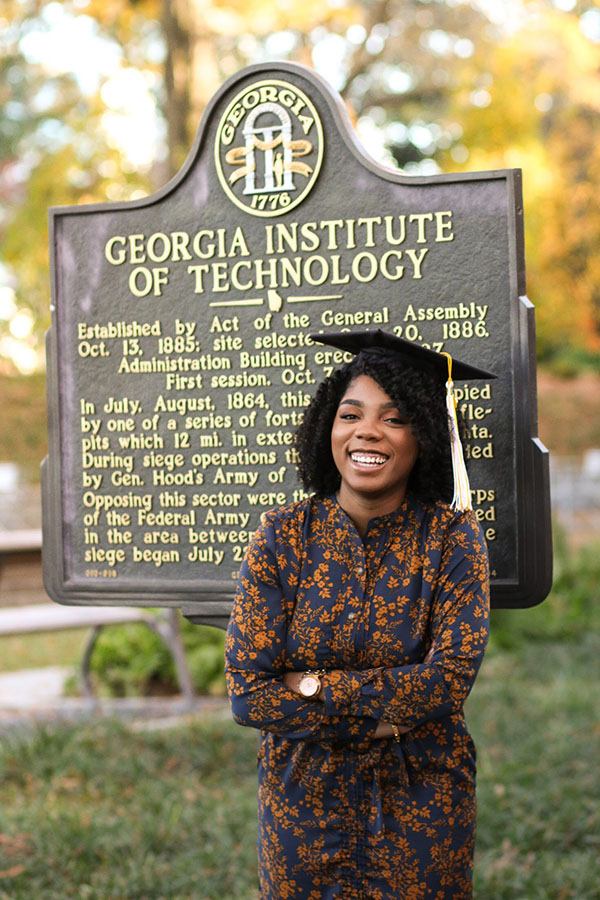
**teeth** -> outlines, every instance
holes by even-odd
[[[364,455],[359,453],[351,453],[351,459],[355,462],[362,464],[371,465],[376,466],[385,463],[387,458],[383,456]]]

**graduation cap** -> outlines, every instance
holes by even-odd
[[[387,351],[391,361],[400,361],[417,369],[437,374],[445,380],[448,375],[448,355],[433,350],[416,343],[378,329],[371,331],[326,333],[310,335],[311,340],[330,345],[354,354],[374,349],[378,356],[383,356],[383,352]],[[496,377],[493,373],[453,358],[452,368],[455,378],[468,380],[473,379],[492,379]]]
[[[465,380],[478,379],[495,379],[495,374],[453,358],[448,353],[435,351],[379,329],[373,331],[351,332],[341,332],[310,335],[311,340],[329,345],[356,355],[360,354],[384,361],[391,365],[397,362],[401,362],[415,369],[437,375],[446,387],[446,404],[448,412],[454,482],[454,494],[451,507],[459,510],[472,509],[470,487],[458,427],[456,412],[457,403],[454,393],[454,384],[452,376]]]

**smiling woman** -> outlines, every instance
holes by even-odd
[[[297,433],[300,478],[312,496],[264,515],[243,564],[227,638],[226,669],[234,719],[263,731],[259,760],[259,859],[261,900],[374,900],[469,900],[472,896],[472,861],[475,819],[475,757],[461,709],[477,673],[488,638],[488,554],[473,510],[452,504],[454,485],[451,451],[452,420],[448,413],[444,388],[447,358],[381,332],[311,336],[315,339],[358,354],[320,385]],[[453,364],[458,378],[494,377],[463,364]]]
[[[391,408],[411,424],[411,430],[417,441],[419,449],[408,479],[410,490],[424,502],[451,501],[453,497],[453,476],[448,418],[444,385],[447,360],[443,355],[418,347],[421,357],[414,363],[412,357],[415,345],[391,335],[392,342],[411,347],[411,356],[403,359],[398,353],[389,355],[380,349],[366,349],[350,364],[336,371],[319,386],[313,402],[304,414],[304,426],[298,431],[299,473],[304,483],[323,495],[337,492],[340,488],[341,472],[333,455],[330,439],[341,412],[338,407],[347,390],[363,376],[379,386]],[[345,333],[338,335],[314,335],[315,340],[336,340],[335,346],[353,351],[353,339],[357,333]],[[469,367],[463,376],[461,364],[454,360],[455,377],[477,378],[479,370]],[[362,332],[372,336],[383,332]]]

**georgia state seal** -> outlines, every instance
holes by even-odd
[[[223,114],[218,126],[215,142],[215,161],[219,181],[230,200],[240,208],[255,216],[270,217],[280,215],[298,206],[311,190],[318,176],[323,156],[323,130],[317,111],[308,97],[293,84],[279,80],[267,80],[250,84],[235,96]]]

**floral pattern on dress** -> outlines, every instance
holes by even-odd
[[[408,496],[395,513],[371,520],[363,540],[335,497],[311,498],[267,513],[245,556],[227,636],[226,671],[233,716],[238,723],[262,730],[259,758],[259,871],[261,900],[468,900],[472,897],[472,864],[475,824],[475,750],[464,721],[463,705],[475,679],[487,643],[489,612],[489,573],[485,542],[473,511],[454,512],[447,504],[425,505]],[[282,683],[286,670],[324,669],[324,702],[304,699]],[[411,727],[399,740],[373,738],[379,719]]]

